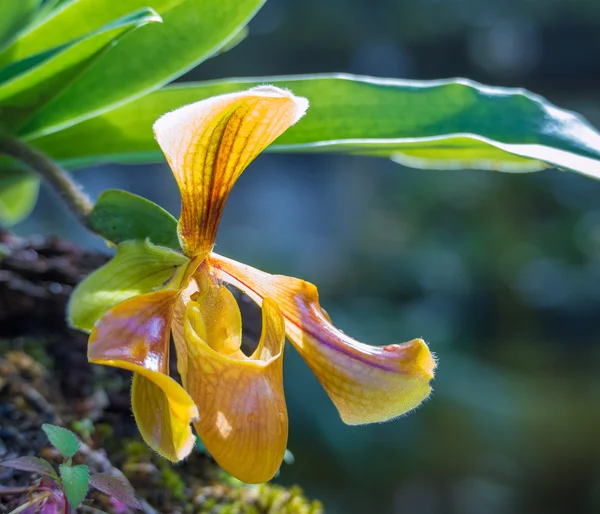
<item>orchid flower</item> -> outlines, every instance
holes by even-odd
[[[182,252],[139,241],[121,242],[114,259],[83,281],[75,291],[69,307],[72,325],[90,331],[88,361],[133,371],[132,408],[140,433],[149,446],[170,461],[179,461],[189,454],[195,441],[190,423],[212,456],[228,472],[248,484],[271,480],[282,462],[287,443],[288,419],[283,389],[282,370],[285,336],[289,339],[321,383],[347,425],[387,421],[415,408],[428,396],[436,362],[422,339],[375,348],[356,341],[336,328],[319,304],[317,288],[304,280],[263,272],[212,252],[225,202],[238,177],[253,159],[306,112],[308,101],[276,87],[266,86],[214,97],[186,106],[160,117],[153,130],[177,181],[183,202],[177,229]],[[241,350],[241,314],[235,299],[225,283],[240,289],[262,308],[262,333],[257,349],[249,356]],[[172,333],[181,384],[169,375],[169,350]]]

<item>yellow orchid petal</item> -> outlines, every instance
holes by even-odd
[[[217,229],[225,202],[232,187],[247,165],[265,148],[303,115],[308,105],[307,99],[293,96],[290,92],[271,86],[263,86],[240,92],[212,97],[178,109],[161,117],[154,125],[155,136],[171,167],[179,187],[182,199],[182,207],[178,228],[180,240],[185,253],[189,256],[206,255],[214,244]]]
[[[334,327],[326,314],[319,305],[317,288],[309,283],[295,278],[268,274],[219,255],[212,253],[208,263],[217,278],[236,286],[260,304],[266,296],[273,298],[278,304],[284,316],[287,336],[315,374],[336,406],[344,422],[348,424],[359,424],[385,421],[398,416],[418,406],[431,393],[429,383],[433,376],[435,361],[425,343],[419,338],[402,344],[374,347],[356,341]]]
[[[260,339],[256,349],[250,357],[251,360],[256,360],[267,361],[278,356],[282,353],[285,340],[285,322],[280,309],[276,302],[270,298],[265,298],[262,304],[262,331]]]
[[[184,376],[187,372],[187,364],[188,360],[187,347],[184,334],[184,323],[186,307],[190,300],[190,298],[198,293],[198,285],[193,275],[180,291],[174,308],[171,328],[176,355],[177,368],[180,375]]]
[[[195,278],[198,285],[198,293],[193,297],[202,315],[195,318],[198,324],[194,328],[195,332],[214,350],[223,355],[232,354],[238,352],[241,346],[242,328],[241,312],[233,295],[225,286],[215,286],[213,279],[205,270],[196,274]]]
[[[199,436],[210,453],[223,468],[241,481],[248,483],[260,483],[270,480],[281,466],[287,442],[288,421],[283,388],[282,366],[285,335],[283,317],[275,302],[267,298],[263,304],[263,338],[261,356],[268,359],[250,359],[242,354],[235,357],[222,355],[212,349],[199,335],[194,327],[203,327],[201,306],[191,300],[187,307],[184,327],[189,359],[186,374],[183,378],[184,385],[200,409],[201,417],[194,425]]]
[[[145,442],[158,453],[172,462],[176,462],[185,458],[192,451],[195,441],[195,437],[191,429],[191,421],[199,416],[194,402],[178,383],[166,375],[161,375],[169,381],[169,385],[163,384],[157,386],[158,380],[147,377],[140,373],[134,373],[132,388],[132,408],[138,428]]]
[[[169,290],[140,295],[122,302],[112,309],[97,322],[90,336],[88,348],[88,358],[90,362],[127,369],[134,372],[132,395],[133,411],[142,436],[149,446],[169,460],[178,461],[187,456],[193,447],[194,439],[189,423],[198,417],[198,410],[189,394],[174,380],[168,376],[169,366],[169,336],[172,317],[179,291]]]

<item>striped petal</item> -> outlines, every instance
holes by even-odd
[[[155,136],[171,167],[179,187],[182,199],[182,207],[178,228],[180,240],[185,253],[189,256],[207,255],[214,244],[216,233],[226,199],[231,189],[241,173],[257,155],[303,115],[308,105],[307,99],[296,97],[287,91],[271,86],[262,86],[247,91],[217,96],[183,107],[161,117],[154,125]]]
[[[146,443],[168,460],[177,461],[187,456],[193,447],[194,439],[190,425],[191,421],[198,417],[198,410],[189,394],[174,380],[168,376],[169,358],[169,338],[171,322],[179,291],[170,290],[150,293],[130,298],[110,310],[95,326],[90,336],[88,350],[88,358],[91,362],[135,371],[132,392],[132,406],[137,424]]]
[[[263,333],[258,353],[249,358],[242,354],[223,355],[212,349],[216,344],[210,344],[201,337],[200,333],[206,324],[201,306],[192,300],[188,303],[184,328],[189,358],[186,374],[183,378],[184,386],[193,398],[201,412],[200,419],[194,423],[197,433],[210,453],[223,468],[241,481],[248,483],[260,483],[270,480],[281,466],[287,442],[288,421],[283,388],[282,366],[285,335],[284,321],[277,304],[267,298],[263,304]]]
[[[356,341],[334,327],[318,303],[318,293],[314,285],[298,279],[277,275],[271,275],[216,254],[211,254],[209,262],[212,272],[217,278],[236,286],[260,304],[266,296],[273,298],[278,304],[284,316],[287,336],[315,374],[336,406],[344,422],[351,424],[359,424],[385,421],[398,416],[418,406],[430,393],[429,383],[433,376],[435,361],[422,339],[380,347],[372,347]]]

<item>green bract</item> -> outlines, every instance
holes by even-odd
[[[70,298],[68,309],[68,319],[71,325],[85,331],[91,331],[96,321],[112,307],[131,297],[151,292],[158,287],[163,285],[173,274],[176,267],[185,263],[188,259],[184,256],[170,249],[154,245],[149,240],[141,241],[132,240],[121,243],[118,247],[116,255],[112,260],[89,276],[77,286]]]
[[[180,249],[177,233],[177,222],[173,216],[156,204],[144,198],[125,191],[117,190],[107,190],[100,195],[91,214],[89,222],[94,231],[110,241],[116,244],[129,240],[143,240],[147,238],[153,243],[175,249]]]

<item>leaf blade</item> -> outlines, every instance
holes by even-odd
[[[53,48],[67,44],[101,28],[134,11],[149,7],[158,11],[163,10],[173,4],[183,0],[122,0],[118,2],[111,0],[60,0],[57,5],[50,5],[50,10],[40,22],[29,27],[23,32],[6,48],[0,52],[0,66],[26,58]],[[47,8],[43,5],[42,12]]]
[[[4,0],[2,7],[3,8],[2,17],[0,17],[0,46],[11,40],[14,35],[29,21],[40,4],[40,0]]]
[[[177,234],[177,222],[173,216],[156,204],[140,196],[121,190],[107,190],[102,193],[98,199],[90,216],[89,224],[100,235],[116,244],[129,240],[142,240],[149,239],[154,244],[178,250],[180,246]]]
[[[88,466],[84,465],[69,466],[65,464],[61,464],[59,467],[62,487],[64,493],[72,507],[74,510],[85,499],[89,486],[89,471]]]
[[[125,505],[137,509],[141,509],[141,505],[138,499],[136,498],[134,490],[130,483],[123,478],[119,478],[106,474],[99,473],[90,476],[90,485],[102,492],[114,498]]]
[[[0,72],[4,71],[7,76],[4,80],[0,80],[0,101],[9,98],[22,90],[49,79],[66,67],[75,65],[92,56],[106,46],[114,43],[129,30],[143,25],[147,23],[160,21],[160,17],[152,9],[141,9],[116,20],[82,37],[50,50],[41,62],[34,61],[34,66],[26,68],[24,72],[16,73],[12,76],[8,75],[4,70],[15,67],[23,61],[18,61],[4,68]],[[41,54],[24,59],[28,60]]]
[[[0,224],[5,227],[10,227],[18,223],[27,217],[32,211],[36,204],[39,192],[40,183],[40,179],[30,173],[18,170],[3,170],[0,174]]]
[[[118,19],[83,37],[49,51],[10,64],[0,70],[0,103],[3,109],[5,120],[10,120],[10,126],[4,127],[14,132],[20,124],[37,109],[58,94],[82,73],[109,48],[114,45],[130,32],[150,23],[160,21],[160,17],[151,9],[142,9]]]
[[[268,150],[292,152],[334,152],[391,157],[422,166],[429,164],[440,169],[471,167],[504,171],[523,172],[554,166],[572,170],[594,178],[600,178],[600,134],[582,118],[556,107],[537,95],[518,89],[495,88],[460,79],[437,81],[409,81],[335,74],[325,75],[238,79],[171,86],[64,132],[36,140],[33,144],[55,154],[55,158],[72,167],[98,162],[161,162],[162,156],[152,137],[150,126],[159,115],[182,105],[210,96],[268,83],[291,89],[295,94],[307,97],[311,103],[306,116],[276,141]],[[84,145],[69,149],[67,141],[82,140]]]
[[[0,466],[7,467],[23,471],[28,471],[47,476],[58,481],[58,476],[56,472],[49,462],[41,458],[30,456],[26,456],[24,457],[20,457],[16,459],[0,462]]]
[[[156,9],[163,18],[163,24],[150,30],[140,30],[130,35],[91,65],[87,71],[60,94],[38,111],[22,128],[20,134],[24,136],[52,133],[128,102],[164,85],[213,55],[235,38],[266,0],[181,0],[162,10]]]
[[[78,451],[80,443],[74,434],[70,430],[57,426],[43,423],[42,428],[46,434],[51,444],[65,457],[70,458]]]

